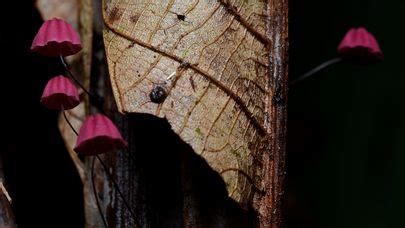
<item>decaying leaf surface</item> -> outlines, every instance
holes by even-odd
[[[221,174],[227,185],[229,195],[242,205],[251,205],[256,194],[260,194],[262,170],[261,160],[263,153],[268,152],[267,144],[268,140],[265,127],[266,116],[265,112],[269,97],[269,89],[270,79],[268,70],[271,41],[265,37],[268,20],[268,10],[266,1],[187,0],[181,1],[170,0],[162,1],[135,1],[111,0],[105,2],[103,8],[106,27],[104,34],[105,45],[113,91],[120,111],[147,113],[167,118],[173,129],[183,140],[191,145],[195,151],[206,159],[212,168]],[[167,89],[168,97],[160,104],[151,102],[149,94],[157,84]],[[177,73],[170,78],[173,72]]]

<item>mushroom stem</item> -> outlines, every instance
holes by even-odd
[[[79,81],[73,74],[69,68],[62,55],[60,55],[60,59],[62,63],[62,64],[68,73],[69,77],[81,88],[82,88],[84,92],[86,92],[89,96],[93,96]]]
[[[137,224],[140,228],[141,227],[138,220],[137,221],[136,216],[130,205],[126,199],[125,198],[118,185],[108,170],[108,167],[98,155],[94,155],[99,161],[108,177],[113,184],[115,189],[118,193],[134,220]],[[76,135],[78,137],[78,133],[68,119],[64,110],[62,108],[63,115],[65,119],[69,126]],[[104,215],[99,204],[99,202],[97,202],[97,206],[99,207],[100,216],[104,219]],[[94,170],[94,165],[92,165],[92,171],[91,169],[92,175],[92,183],[94,187],[94,180],[93,176]],[[95,196],[96,200],[98,201],[97,193],[95,189],[93,189]]]
[[[95,107],[100,111],[103,112],[103,108],[102,110],[103,104],[103,99],[99,96],[95,94],[90,93],[80,82],[74,75],[70,69],[69,69],[68,65],[64,59],[65,58],[61,55],[59,56],[62,64],[66,70],[70,78],[90,97],[90,101],[93,105]]]
[[[290,86],[291,86],[298,83],[311,76],[319,72],[328,67],[337,63],[341,62],[343,60],[339,57],[337,57],[332,59],[331,59],[321,64],[304,74],[299,77],[291,82],[290,81]]]
[[[65,120],[69,126],[75,134],[77,137],[78,133],[74,128],[70,121],[69,121],[67,117],[64,109],[62,109],[62,112]]]
[[[128,202],[125,198],[122,192],[121,192],[119,187],[115,180],[113,179],[112,175],[108,172],[108,168],[106,164],[104,162],[100,157],[99,155],[95,155],[97,159],[98,159],[100,163],[103,167],[109,179],[110,179],[114,186],[121,198],[124,204],[127,208],[134,220],[137,224],[138,227],[141,227],[138,220],[137,221],[135,213],[132,209],[132,208]]]
[[[94,170],[95,164],[95,158],[94,156],[92,160],[91,171],[91,179],[93,192],[96,202],[97,207],[102,220],[105,228],[108,228],[107,222],[105,218],[104,214],[101,207],[97,193],[97,190],[95,186]]]
[[[95,186],[94,173],[94,169],[95,159],[94,157],[92,161],[91,172],[91,179],[93,192],[96,202],[97,207],[101,218],[103,222],[105,228],[108,228],[108,226],[104,215],[101,207]],[[65,120],[77,137],[78,133],[70,122],[67,117],[64,109],[62,109],[62,112]]]

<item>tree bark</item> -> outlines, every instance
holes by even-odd
[[[271,78],[269,87],[271,88],[267,105],[268,118],[266,122],[266,128],[267,132],[270,136],[269,144],[270,148],[269,154],[264,154],[263,158],[264,170],[262,180],[262,185],[265,191],[265,197],[262,198],[261,209],[260,227],[282,227],[282,198],[284,193],[285,165],[286,132],[287,110],[288,74],[288,0],[270,0],[268,3],[268,9],[270,17],[270,22],[268,25],[268,38],[272,40],[270,55],[269,77]]]

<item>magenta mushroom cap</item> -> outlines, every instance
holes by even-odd
[[[356,63],[362,63],[366,64],[379,62],[383,60],[384,56],[376,39],[373,35],[364,28],[360,27],[361,28],[353,28],[348,31],[338,47],[338,54],[345,60]]]
[[[46,107],[50,109],[62,110],[66,110],[71,109],[77,106],[80,102],[78,91],[76,87],[70,79],[64,76],[60,75],[54,77],[49,80],[43,92],[40,102]]]
[[[80,37],[77,33],[69,23],[61,19],[54,18],[44,22],[40,28],[32,43],[31,50],[45,56],[53,57],[60,56],[67,56],[75,54],[79,52],[82,48]]]
[[[121,149],[127,147],[128,143],[124,139],[115,125],[107,116],[100,114],[88,116],[80,129],[75,148],[73,149],[80,155],[89,156],[106,153],[110,151]]]

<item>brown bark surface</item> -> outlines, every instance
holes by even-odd
[[[268,114],[266,122],[266,130],[270,137],[269,143],[270,147],[269,154],[265,153],[262,160],[264,165],[263,169],[262,184],[265,194],[260,201],[260,227],[282,227],[282,201],[284,193],[284,181],[286,173],[285,168],[285,160],[287,108],[288,76],[288,0],[268,0],[268,14],[271,18],[268,24],[267,37],[273,41],[271,47],[269,58],[271,63],[269,68],[270,85],[272,93],[270,93],[266,108]]]

